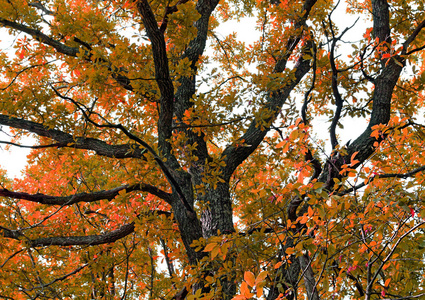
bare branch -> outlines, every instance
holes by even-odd
[[[415,230],[425,224],[425,222],[420,222],[414,226],[409,230],[402,235],[396,242],[388,254],[382,261],[380,265],[377,269],[374,275],[370,281],[368,279],[368,283],[366,289],[366,296],[367,298],[369,294],[370,296],[370,290],[378,276],[381,270],[384,266],[386,262],[390,259],[396,249],[403,239]]]
[[[21,148],[37,149],[41,149],[55,147],[65,147],[68,145],[64,143],[57,143],[45,145],[23,145],[7,141],[1,141],[0,139],[0,144],[5,144],[15,146]]]
[[[385,174],[379,174],[371,177],[366,181],[368,182],[362,182],[362,183],[358,185],[338,193],[339,196],[342,196],[348,194],[352,192],[360,189],[364,187],[376,179],[383,178],[400,178],[405,179],[411,177],[412,177],[416,174],[425,170],[425,166],[423,166],[406,173]]]
[[[35,286],[29,289],[22,289],[26,291],[31,291],[37,289],[43,289],[52,285],[56,283],[57,282],[62,281],[71,276],[76,274],[89,265],[89,263],[87,263],[66,274],[62,276],[55,279],[48,283],[39,285],[40,286]]]
[[[335,33],[333,27],[331,18],[331,14],[329,14],[329,24],[332,36],[332,41],[329,60],[331,65],[332,75],[332,89],[335,100],[336,109],[332,121],[330,128],[330,134],[332,149],[335,149],[338,144],[338,141],[336,137],[336,127],[340,119],[343,105],[343,100],[341,95],[338,89],[338,75],[339,71],[336,66],[335,59],[335,50],[337,42],[342,38],[344,34],[356,24],[359,19],[356,20],[352,26],[345,28],[343,32],[336,38]]]

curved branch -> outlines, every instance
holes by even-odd
[[[99,124],[91,119],[84,108],[78,102],[73,99],[63,95],[59,93],[59,91],[52,86],[51,86],[54,91],[56,95],[65,100],[67,100],[74,104],[83,114],[84,118],[90,123],[99,128],[113,128],[121,130],[125,135],[139,144],[144,147],[147,151],[153,155],[154,159],[157,163],[168,180],[179,196],[183,204],[187,211],[191,213],[195,213],[193,208],[188,202],[180,186],[172,174],[170,170],[164,162],[150,145],[129,131],[121,124],[112,124],[105,120],[108,124]]]
[[[31,247],[60,246],[91,246],[112,243],[129,235],[134,232],[135,228],[135,222],[130,222],[132,223],[126,224],[115,230],[99,235],[80,236],[58,237],[50,237],[42,238],[30,239],[25,236],[18,230],[13,230],[0,226],[0,232],[4,237],[12,239],[21,240],[25,241],[27,245]]]
[[[307,112],[308,104],[311,102],[312,98],[310,95],[313,90],[314,90],[316,81],[317,58],[317,50],[316,45],[313,45],[313,53],[312,74],[312,80],[311,85],[309,89],[305,94],[304,97],[304,101],[301,110],[301,114],[302,120],[304,124],[308,125],[307,116]]]
[[[423,166],[406,173],[400,173],[390,174],[392,173],[386,174],[380,174],[370,177],[367,181],[346,190],[339,192],[338,195],[341,196],[345,195],[364,187],[376,179],[385,178],[397,178],[406,179],[415,175],[420,172],[425,171],[425,166]]]
[[[36,40],[42,43],[50,46],[54,48],[59,53],[74,57],[77,57],[80,51],[80,47],[74,47],[68,46],[61,42],[50,37],[41,31],[30,27],[26,25],[0,18],[0,25],[9,28],[28,34]],[[131,91],[134,89],[131,85],[130,80],[119,72],[114,71],[111,66],[108,66],[108,70],[111,71],[112,76],[121,86],[127,90]],[[86,43],[75,37],[74,40],[82,45],[89,50],[85,50],[85,58],[90,61],[92,54],[90,53],[91,47]],[[94,61],[97,62],[108,63],[106,59],[98,58]]]
[[[419,33],[424,27],[425,29],[425,20],[423,20],[415,29],[413,32],[406,40],[403,44],[403,47],[402,54],[410,54],[418,50],[414,49],[408,52],[407,51],[408,46],[413,42]],[[417,49],[423,49],[423,47],[421,47]]]
[[[94,138],[78,137],[73,137],[72,135],[56,129],[51,129],[47,126],[35,122],[0,114],[0,124],[14,128],[26,130],[32,133],[55,140],[61,144],[57,147],[66,147],[80,149],[91,150],[96,152],[96,154],[108,157],[119,158],[143,158],[143,155],[146,150],[136,146],[133,144],[110,145],[103,141]]]
[[[223,170],[223,177],[226,181],[230,177],[236,168],[255,150],[265,137],[270,128],[260,125],[258,120],[254,119],[253,121],[247,130],[234,145],[230,145],[223,151],[222,156],[226,164]],[[289,79],[285,86],[278,90],[273,92],[266,96],[267,101],[266,102],[265,109],[269,110],[273,114],[265,120],[259,122],[272,123],[277,116],[280,109],[292,91],[310,69],[311,67],[310,63],[311,59],[304,59],[305,55],[301,55],[296,64],[295,69]],[[303,54],[310,54],[313,42],[307,42],[303,50]]]
[[[22,24],[7,20],[3,18],[0,18],[0,24],[6,27],[20,31],[28,34],[38,41],[53,47],[57,51],[60,53],[71,56],[76,57],[79,52],[79,47],[71,47],[64,44],[48,36],[39,30],[34,29]]]
[[[80,245],[91,246],[112,243],[129,235],[133,233],[135,229],[135,224],[136,223],[132,222],[124,225],[117,229],[107,233],[100,235],[79,236],[61,237],[53,237],[39,238],[26,241],[32,247],[55,246],[73,246]]]
[[[405,64],[405,57],[395,55],[388,59],[381,60],[382,67],[381,72],[373,81],[375,88],[372,97],[372,112],[368,126],[358,138],[353,141],[347,148],[347,155],[334,155],[328,160],[322,173],[319,178],[319,181],[326,183],[325,188],[332,191],[333,182],[332,178],[340,178],[343,176],[339,172],[342,165],[346,163],[354,152],[359,152],[356,156],[358,163],[353,166],[355,168],[364,162],[376,149],[375,142],[380,141],[371,136],[373,126],[381,124],[387,124],[390,119],[391,107],[391,101],[394,88],[400,76],[402,70]],[[374,35],[378,38],[380,42],[391,42],[390,35],[389,15],[388,4],[386,0],[372,0],[373,27]]]
[[[345,28],[343,32],[337,37],[335,37],[335,33],[333,27],[331,19],[331,14],[328,16],[329,20],[329,24],[332,36],[332,41],[330,53],[330,57],[329,57],[332,73],[332,89],[335,100],[336,109],[331,123],[330,130],[330,134],[332,149],[335,149],[338,144],[338,141],[336,135],[336,127],[340,119],[343,105],[343,100],[341,95],[338,89],[338,75],[339,71],[336,66],[335,59],[335,50],[337,42],[342,38],[344,34],[356,24],[359,18],[356,20],[352,26]]]
[[[171,204],[171,194],[167,193],[156,187],[148,184],[141,183],[139,184],[121,186],[110,190],[106,190],[90,193],[80,193],[68,196],[60,197],[62,196],[54,196],[37,193],[38,194],[30,194],[22,192],[15,192],[4,189],[0,189],[0,197],[8,197],[16,199],[20,199],[38,203],[48,205],[70,205],[81,202],[93,202],[101,200],[111,200],[118,196],[121,191],[128,193],[135,191],[147,192],[156,196]]]

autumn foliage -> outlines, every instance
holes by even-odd
[[[425,299],[425,161],[424,157],[425,1],[350,0],[343,3],[321,0],[284,1],[182,0],[33,0],[0,0],[0,119],[2,148],[12,151],[18,147],[31,148],[27,165],[20,178],[10,178],[5,170],[0,170],[0,299],[268,299]],[[250,28],[249,41],[239,38],[245,28]],[[360,30],[361,38],[353,38]]]

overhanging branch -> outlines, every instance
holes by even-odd
[[[116,158],[143,158],[143,154],[146,150],[132,144],[110,145],[103,141],[94,138],[78,137],[73,137],[72,135],[56,129],[52,129],[42,124],[22,119],[0,114],[0,124],[14,128],[26,130],[32,133],[55,140],[60,143],[60,147],[65,147],[95,151],[99,155]]]
[[[412,177],[418,173],[425,171],[425,166],[423,166],[406,173],[383,174],[379,174],[371,177],[366,181],[368,182],[363,182],[360,184],[348,189],[337,194],[340,196],[342,196],[358,190],[364,187],[373,181],[377,179],[384,178],[395,178],[406,179]]]
[[[68,196],[54,196],[37,193],[38,194],[30,194],[22,192],[16,192],[5,189],[0,189],[0,197],[8,197],[16,199],[20,199],[38,203],[48,205],[71,205],[76,203],[85,202],[87,203],[102,200],[112,200],[122,192],[129,193],[135,191],[147,192],[154,195],[171,204],[171,194],[167,193],[156,187],[148,184],[140,183],[141,184],[125,185],[110,190],[106,190],[90,193],[80,193]]]

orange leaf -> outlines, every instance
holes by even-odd
[[[253,287],[255,284],[255,277],[253,273],[249,271],[246,271],[244,274],[244,279],[249,286]]]
[[[255,294],[250,293],[250,290],[246,282],[242,282],[241,286],[240,290],[241,288],[241,295],[245,296],[246,298],[250,298]]]

